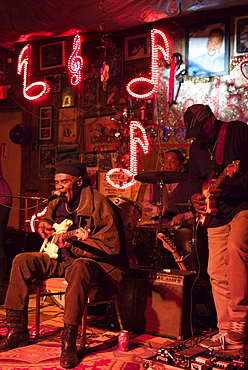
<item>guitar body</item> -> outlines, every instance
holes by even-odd
[[[217,189],[218,187],[223,181],[226,177],[227,176],[231,177],[236,173],[238,172],[239,166],[239,160],[235,160],[237,161],[234,161],[226,167],[217,179],[213,179],[214,175],[214,172],[211,172],[207,181],[203,183],[202,190],[202,194],[204,195],[206,203],[206,210],[205,214],[200,214],[199,217],[198,221],[201,226],[207,226],[210,220],[212,215],[216,215],[218,211],[216,204],[215,197],[211,192],[212,189]]]
[[[209,176],[208,181],[204,182],[202,188],[202,194],[204,195],[206,203],[206,213],[204,214],[200,214],[199,218],[199,222],[201,226],[206,227],[210,221],[211,215],[213,215],[217,214],[218,210],[216,207],[216,201],[212,194],[211,195],[210,191],[213,187],[213,180],[214,172],[211,172]]]
[[[58,251],[59,247],[55,244],[53,242],[56,235],[60,233],[65,233],[68,229],[73,223],[73,221],[68,219],[64,219],[60,224],[54,223],[53,225],[53,229],[55,229],[55,233],[50,237],[44,240],[44,241],[40,249],[40,252],[43,252],[48,254],[50,258],[55,259],[59,258],[58,257]]]

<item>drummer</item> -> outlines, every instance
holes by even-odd
[[[188,203],[188,181],[182,181],[174,183],[167,183],[165,178],[164,185],[162,208],[162,221],[164,225],[180,228],[180,236],[177,235],[177,242],[175,242],[179,252],[183,253],[184,255],[191,252],[190,241],[192,237],[192,231],[193,215],[185,203]],[[158,219],[161,211],[160,202],[160,187],[158,184],[150,183],[147,185],[142,204],[142,211],[154,224],[158,223]],[[170,171],[179,172],[181,171],[185,161],[185,157],[181,151],[177,149],[171,149],[164,155],[162,171]]]

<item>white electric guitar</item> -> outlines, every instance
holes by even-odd
[[[73,224],[73,221],[72,221],[68,219],[63,220],[60,224],[54,223],[52,227],[55,230],[53,234],[49,237],[45,239],[39,251],[48,254],[50,258],[55,259],[59,258],[58,257],[58,252],[59,248],[54,242],[56,235],[61,234],[62,234],[62,239],[64,240],[68,239],[73,236],[76,236],[78,240],[82,241],[87,239],[89,234],[90,229],[81,228],[69,231],[67,231],[69,227]]]

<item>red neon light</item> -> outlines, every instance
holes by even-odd
[[[31,100],[36,100],[38,99],[46,93],[49,92],[49,86],[45,82],[39,81],[31,84],[27,86],[28,72],[29,56],[31,52],[31,45],[27,44],[21,51],[18,58],[17,72],[20,76],[23,72],[23,94],[26,99]],[[31,95],[30,91],[35,88],[38,88],[42,88],[41,92],[36,95]]]
[[[129,94],[134,97],[139,99],[143,99],[148,98],[157,93],[159,84],[159,66],[158,68],[159,60],[159,51],[161,52],[165,60],[169,62],[170,56],[170,47],[169,42],[165,34],[161,31],[156,29],[152,29],[151,32],[151,79],[143,77],[133,79],[127,84],[126,88]],[[143,94],[134,92],[134,88],[135,86],[137,91],[137,85],[148,85],[149,91]],[[164,45],[164,47],[158,44],[159,38],[162,38]]]
[[[134,177],[138,172],[138,145],[140,145],[146,155],[149,151],[149,142],[146,133],[145,129],[141,123],[137,121],[131,121],[130,126],[130,170],[125,169],[121,168],[116,168],[112,169],[106,173],[106,179],[109,184],[114,187],[120,189],[124,189],[134,185],[136,181]],[[121,177],[123,173],[127,175],[127,180],[121,181],[121,183],[116,183],[111,180],[111,175],[115,173],[119,173]],[[137,128],[141,133],[142,140],[137,134]]]
[[[31,230],[32,232],[36,232],[35,221],[37,221],[37,218],[39,218],[45,214],[47,210],[48,207],[46,206],[42,211],[36,214],[33,214],[31,218],[30,223]]]
[[[81,81],[82,77],[81,73],[83,66],[83,58],[80,56],[81,52],[81,39],[80,35],[76,35],[74,38],[73,45],[73,51],[68,60],[68,68],[71,75],[71,79],[70,80],[72,85],[78,85]]]

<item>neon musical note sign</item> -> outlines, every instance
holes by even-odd
[[[134,78],[127,84],[126,88],[129,94],[134,97],[138,99],[145,99],[157,93],[159,85],[159,51],[161,52],[165,60],[169,62],[170,58],[170,47],[169,42],[165,34],[161,31],[156,29],[152,29],[151,32],[151,79],[143,77]],[[148,85],[149,91],[143,94],[137,93],[134,90],[134,85],[146,86]],[[164,47],[158,43],[159,37],[163,41]],[[136,86],[136,91],[138,87]]]
[[[120,189],[125,189],[135,184],[136,180],[133,178],[138,172],[138,145],[140,145],[146,155],[149,151],[149,142],[146,133],[145,129],[141,123],[137,121],[131,121],[130,124],[130,170],[125,169],[121,168],[116,168],[112,169],[106,173],[106,179],[109,184],[114,187]],[[121,177],[119,183],[114,182],[111,178],[112,174],[117,174]],[[141,133],[141,138],[136,134],[138,129]]]
[[[78,85],[81,81],[82,77],[81,73],[83,66],[83,58],[80,56],[81,52],[81,39],[80,35],[76,35],[74,38],[73,43],[73,51],[68,60],[68,69],[71,75],[71,79],[70,80],[72,85]]]
[[[34,100],[38,99],[46,93],[49,92],[49,88],[48,84],[42,81],[35,82],[27,86],[28,74],[29,56],[31,52],[31,45],[27,44],[21,51],[18,58],[17,72],[20,76],[23,72],[23,94],[26,99],[30,100]],[[39,93],[35,95],[31,95],[31,90],[37,88],[37,87],[42,89]]]

